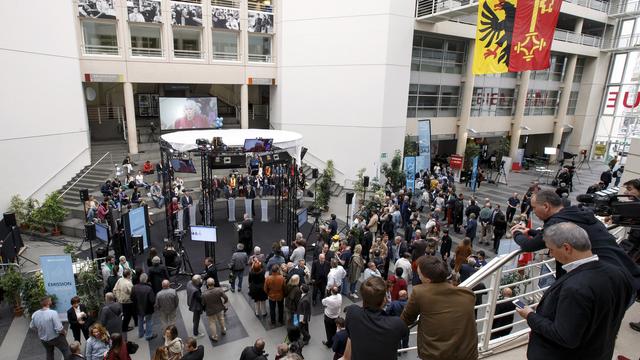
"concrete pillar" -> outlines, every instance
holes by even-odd
[[[562,90],[559,101],[558,108],[554,125],[552,146],[556,147],[561,143],[566,117],[573,81],[577,60],[577,54],[571,54],[568,59],[565,70],[565,75]],[[550,156],[550,162],[555,162],[557,155]]]
[[[124,82],[124,98],[126,119],[127,129],[127,134],[129,150],[130,154],[138,154],[138,144],[136,123],[135,106],[132,83],[128,82]]]
[[[515,163],[521,132],[521,128],[523,121],[528,89],[529,87],[530,71],[526,71],[521,73],[520,81],[517,96],[515,114],[512,123],[509,155]]]
[[[464,155],[468,134],[468,128],[473,97],[473,92],[475,76],[472,71],[473,57],[475,45],[475,41],[469,41],[469,42],[465,75],[463,81],[463,91],[461,95],[461,111],[458,122],[456,154]]]
[[[246,84],[242,84],[241,87],[241,121],[240,121],[242,130],[243,129],[248,129],[249,127],[249,120],[248,113],[249,109],[248,92],[248,85]]]
[[[581,35],[582,31],[584,20],[583,18],[577,18],[576,21],[574,28],[574,32]]]
[[[248,1],[240,1],[240,38],[239,51],[240,59],[244,65],[248,63],[248,5]],[[279,4],[275,5],[279,8]]]

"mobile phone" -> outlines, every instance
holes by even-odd
[[[520,299],[517,299],[512,301],[512,303],[517,307],[521,309],[522,309],[527,305]]]

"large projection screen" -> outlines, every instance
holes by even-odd
[[[216,97],[181,98],[167,97],[159,97],[159,103],[161,130],[188,129],[202,129],[215,128],[216,119],[218,116],[217,101]]]

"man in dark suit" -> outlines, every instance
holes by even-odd
[[[87,316],[87,312],[85,304],[80,304],[80,299],[78,296],[74,296],[71,300],[71,308],[68,309],[67,314],[69,325],[72,331],[75,341],[81,342],[80,335],[81,331],[86,341],[89,337],[88,331]]]
[[[190,210],[193,205],[193,199],[189,191],[185,190],[183,191],[183,195],[180,201],[183,212],[183,227],[184,229],[188,229],[190,225]]]
[[[587,232],[573,223],[563,222],[544,229],[544,241],[551,254],[562,266],[566,273],[550,286],[541,299],[536,310],[527,307],[515,309],[527,322],[531,330],[526,358],[531,360],[544,359],[575,359],[608,360],[612,358],[617,334],[631,297],[634,293],[630,276],[620,269],[600,260],[591,251],[591,244]]]
[[[242,222],[241,227],[238,232],[239,238],[239,242],[243,244],[245,250],[248,254],[252,251],[253,247],[253,243],[252,239],[253,235],[253,229],[252,231],[253,221],[249,218],[248,214],[244,214],[244,218]]]
[[[148,278],[147,274],[143,273],[140,276],[139,281],[133,288],[131,297],[138,319],[138,337],[141,338],[144,336],[146,340],[150,340],[156,337],[158,335],[152,333],[153,324],[152,320],[155,302],[155,295],[153,290],[148,283]]]
[[[183,360],[204,360],[204,347],[201,345],[197,345],[197,340],[191,337],[186,340],[185,344],[186,348],[185,354],[180,358]]]
[[[161,260],[158,256],[152,257],[152,267],[148,271],[149,281],[154,293],[157,294],[162,288],[162,281],[166,279],[169,280],[170,276],[166,267],[161,264]]]
[[[301,298],[298,304],[297,312],[300,317],[300,323],[299,327],[303,337],[304,344],[307,345],[311,337],[309,333],[309,324],[311,317],[311,303],[309,291],[309,286],[304,283],[301,287],[301,291],[302,293]]]
[[[110,334],[117,333],[122,333],[122,326],[123,322],[122,317],[123,313],[121,304],[115,301],[115,297],[113,293],[109,292],[110,293],[105,294],[105,303],[104,307],[100,310],[99,322],[104,325],[104,326]]]
[[[218,277],[217,270],[214,263],[212,258],[208,257],[204,259],[205,269],[205,273],[202,280],[206,283],[207,279],[211,278],[214,279],[215,284],[214,286],[219,288],[220,284]]]
[[[312,265],[311,276],[311,280],[313,284],[312,302],[315,307],[318,295],[320,296],[320,299],[324,298],[325,291],[327,283],[327,279],[330,268],[330,264],[325,258],[325,254],[322,253],[318,255],[318,260],[315,260]]]
[[[515,309],[515,303],[514,305],[511,298],[513,293],[510,288],[505,288],[501,291],[503,298],[504,302],[497,304],[496,306],[492,329],[499,328],[513,323],[514,318],[514,314],[497,317],[499,315],[511,312]],[[491,339],[495,339],[500,337],[507,336],[512,330],[512,326],[504,329],[496,331],[491,334]]]

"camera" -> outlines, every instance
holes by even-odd
[[[577,196],[577,200],[582,207],[589,207],[597,216],[610,216],[613,223],[622,226],[636,226],[640,225],[640,201],[635,196],[629,195],[618,195],[605,191],[601,191],[593,194],[582,194]]]

